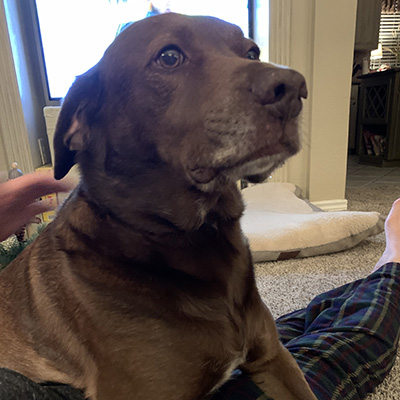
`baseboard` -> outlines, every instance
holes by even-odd
[[[346,211],[348,206],[348,202],[345,198],[340,200],[332,200],[320,201],[312,202],[312,204],[320,208],[325,211]]]

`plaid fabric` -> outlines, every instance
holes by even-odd
[[[313,391],[319,400],[361,400],[378,385],[390,371],[395,360],[400,328],[400,264],[388,263],[366,278],[351,283],[318,296],[313,300],[306,309],[297,311],[277,319],[277,325],[282,341],[292,354],[302,370]]]
[[[377,271],[364,279],[356,281],[320,295],[313,299],[307,308],[293,312],[278,319],[277,326],[282,341],[297,361],[318,400],[361,400],[380,383],[392,368],[396,355],[400,326],[400,264],[388,263]],[[244,378],[226,383],[211,400],[265,400],[269,399],[250,381]]]

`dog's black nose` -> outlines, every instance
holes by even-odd
[[[283,119],[288,119],[296,116],[300,113],[302,106],[301,98],[307,98],[307,89],[304,77],[299,73],[290,69],[272,66],[265,67],[263,64],[263,68],[252,75],[251,83],[249,88],[256,102],[264,106],[268,106],[274,115]]]

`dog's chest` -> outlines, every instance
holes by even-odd
[[[232,276],[226,276],[225,280],[229,285],[219,288],[206,283],[200,285],[194,284],[192,278],[186,281],[180,274],[176,277],[168,276],[158,281],[153,275],[152,281],[146,281],[142,275],[140,281],[129,293],[131,306],[125,308],[125,315],[113,313],[103,317],[97,334],[104,333],[104,340],[99,341],[99,353],[112,355],[112,359],[105,361],[103,365],[124,365],[125,370],[123,375],[130,375],[139,382],[154,381],[156,376],[160,387],[181,387],[182,391],[205,395],[219,387],[230,378],[233,371],[244,362],[249,345],[247,335],[250,330],[248,314],[242,311],[244,304],[240,300],[247,292],[246,283],[242,276],[243,271],[239,274],[234,273],[235,281],[231,280]],[[122,291],[115,294],[121,296]],[[104,292],[100,295],[104,298]]]
[[[167,388],[180,387],[182,392],[195,393],[203,396],[220,386],[231,377],[232,372],[246,359],[247,333],[251,330],[247,313],[243,311],[252,306],[244,304],[255,287],[251,262],[246,242],[243,238],[237,221],[219,223],[219,229],[209,223],[194,233],[186,233],[171,240],[153,241],[150,247],[146,241],[130,244],[137,252],[146,247],[148,256],[141,253],[142,260],[126,258],[106,257],[99,254],[81,260],[82,268],[77,269],[79,292],[85,294],[85,303],[98,305],[91,316],[90,347],[99,363],[100,375],[109,375],[111,370],[133,378],[130,383],[120,382],[121,386],[129,385],[127,392],[153,391],[143,383],[157,381],[157,387]],[[77,265],[76,258],[70,265]],[[85,324],[84,330],[88,330],[89,325]],[[135,382],[142,382],[140,388]],[[172,398],[166,394],[163,398]]]

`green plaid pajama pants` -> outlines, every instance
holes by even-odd
[[[367,278],[353,282],[318,296],[304,309],[293,312],[278,319],[277,325],[282,341],[297,361],[318,400],[355,400],[362,399],[378,385],[390,371],[395,360],[400,328],[400,264],[388,263]],[[26,400],[30,399],[45,400],[84,400],[81,392],[64,385],[39,385],[14,372],[0,369],[0,400]],[[211,400],[271,400],[253,383],[243,375],[239,375],[227,383],[213,396]]]
[[[307,308],[293,312],[280,318],[276,321],[281,340],[295,358],[311,388],[319,400],[357,400],[365,398],[382,381],[392,368],[396,356],[400,330],[400,263],[388,263],[374,273],[367,277],[322,294],[313,299]],[[256,385],[243,376],[226,384],[211,400],[270,400]]]

